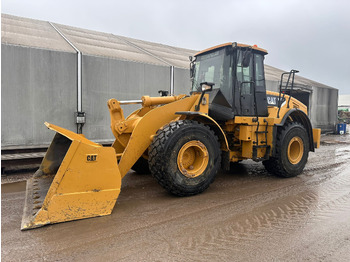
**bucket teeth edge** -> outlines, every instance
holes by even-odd
[[[49,224],[49,222],[45,223],[35,223],[35,219],[38,213],[41,212],[41,208],[37,210],[35,214],[33,214],[34,206],[34,201],[33,197],[34,191],[34,186],[35,188],[34,182],[36,178],[34,177],[27,180],[26,191],[25,201],[21,225],[21,229],[22,231],[34,228],[40,227],[44,225]]]

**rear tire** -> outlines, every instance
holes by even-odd
[[[309,149],[309,140],[307,132],[304,126],[299,123],[295,122],[291,122],[282,127],[279,131],[277,135],[276,148],[276,155],[268,160],[263,161],[263,164],[268,172],[282,177],[294,177],[300,174],[303,170],[307,162]]]
[[[217,138],[214,133],[209,127],[197,122],[188,120],[180,120],[169,124],[158,131],[149,149],[149,165],[152,176],[154,176],[160,185],[164,187],[169,192],[175,195],[182,196],[186,196],[195,195],[204,191],[213,181],[221,163],[221,155],[220,146]]]

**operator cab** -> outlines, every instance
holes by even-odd
[[[266,95],[266,90],[264,72],[264,57],[267,53],[267,51],[256,46],[251,46],[234,43],[226,43],[197,53],[191,63],[192,92],[201,92],[201,82],[213,83],[213,89],[209,92],[209,115],[215,119],[225,121],[232,119],[236,116],[267,116],[268,114]]]

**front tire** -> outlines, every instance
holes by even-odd
[[[307,132],[304,126],[299,123],[295,122],[291,122],[286,124],[277,134],[276,148],[276,152],[275,156],[263,162],[266,169],[269,173],[283,177],[294,177],[300,174],[303,170],[307,162],[309,149],[309,143],[310,143]]]
[[[198,194],[206,190],[213,181],[221,163],[221,155],[220,146],[217,138],[214,133],[209,127],[195,121],[185,120],[180,120],[168,124],[158,131],[150,147],[149,154],[149,165],[152,176],[169,192],[175,195],[182,196],[188,196]]]

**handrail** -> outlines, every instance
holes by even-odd
[[[287,90],[290,80],[292,74],[291,93],[290,91],[287,107],[288,109],[289,107],[290,100],[294,85],[295,73],[297,73],[300,71],[292,69],[290,72],[285,72],[281,74],[281,78],[279,90],[278,107],[277,118],[279,118],[280,109],[282,104],[281,100],[282,88],[284,75],[288,74],[288,79],[285,86],[285,90]],[[284,92],[282,98],[284,98],[285,94]]]

